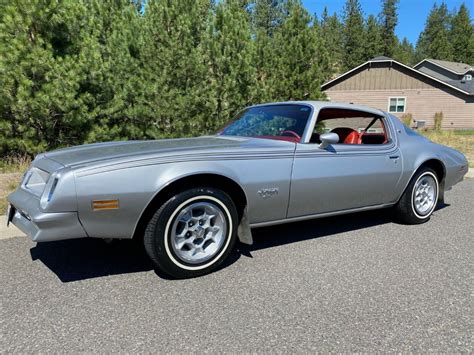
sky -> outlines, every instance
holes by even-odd
[[[398,6],[398,24],[395,32],[401,41],[406,36],[409,41],[415,45],[418,39],[419,34],[423,30],[427,16],[435,3],[440,4],[442,0],[400,0]],[[303,0],[304,6],[313,14],[315,13],[320,16],[326,5],[330,14],[336,12],[340,15],[342,15],[343,8],[346,0]],[[365,18],[370,14],[378,15],[381,9],[381,0],[360,0]],[[444,0],[449,10],[458,9],[464,1],[469,10],[472,18],[474,15],[474,0]]]

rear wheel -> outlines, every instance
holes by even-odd
[[[225,259],[231,251],[236,239],[237,219],[237,210],[231,198],[223,191],[212,188],[195,188],[179,193],[171,198],[158,209],[149,222],[145,231],[144,238],[145,249],[152,260],[160,270],[174,277],[181,278],[194,277],[208,273],[217,268]]]
[[[410,182],[395,208],[398,219],[402,222],[409,224],[418,224],[426,222],[430,217],[437,205],[439,192],[439,184],[437,175],[431,168],[423,168],[417,172]]]

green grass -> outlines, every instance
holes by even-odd
[[[470,136],[474,136],[474,130],[455,130],[457,131],[452,131],[455,135]]]

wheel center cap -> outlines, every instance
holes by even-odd
[[[202,237],[204,235],[205,229],[200,226],[199,225],[196,229],[196,233],[198,237]]]

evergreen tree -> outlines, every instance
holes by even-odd
[[[343,71],[349,70],[363,63],[366,58],[364,51],[364,24],[363,16],[359,0],[346,0],[344,11],[344,20],[343,43],[344,52],[343,61]]]
[[[365,60],[371,59],[377,56],[384,55],[385,46],[382,37],[383,28],[379,24],[376,19],[374,15],[369,15],[366,23],[364,41],[365,39]]]
[[[142,21],[139,6],[127,0],[91,0],[84,2],[87,10],[88,31],[82,53],[87,62],[87,70],[85,74],[84,86],[91,95],[91,127],[86,141],[90,142],[112,140],[140,139],[147,136],[144,126],[148,125],[153,114],[146,104],[151,98],[148,94],[148,82],[143,72],[141,54],[144,46],[143,41]]]
[[[474,65],[474,27],[468,10],[465,4],[463,3],[456,15],[452,17],[451,30],[449,36],[453,49],[453,60],[472,65]]]
[[[30,154],[58,147],[88,142],[197,135],[214,131],[242,108],[255,102],[324,98],[319,86],[333,74],[354,68],[368,59],[383,54],[410,66],[422,58],[453,60],[474,64],[474,29],[469,12],[465,4],[451,17],[445,3],[433,8],[418,41],[416,51],[406,38],[399,42],[394,34],[397,21],[397,0],[384,0],[379,22],[372,14],[365,22],[358,0],[346,0],[342,24],[336,13],[330,16],[325,8],[319,21],[308,13],[298,0],[10,0],[0,0],[0,155],[23,151]]]
[[[397,5],[399,0],[383,0],[382,11],[380,15],[381,30],[382,50],[381,54],[388,57],[392,57],[398,42],[397,36],[395,34],[395,28],[397,24],[398,20],[397,11]]]
[[[238,0],[224,0],[217,3],[214,15],[211,20],[206,41],[207,58],[209,66],[210,82],[207,87],[213,94],[211,99],[213,123],[216,128],[223,125],[241,109],[251,104],[254,100],[255,80],[255,68],[252,63],[254,49],[250,29],[250,18],[245,4]]]
[[[450,16],[446,4],[443,2],[440,6],[434,5],[426,21],[425,27],[419,38],[416,50],[418,59],[430,58],[442,60],[453,60],[453,49],[449,39]]]
[[[393,59],[394,59],[406,65],[411,66],[416,65],[415,60],[416,62],[415,55],[415,50],[413,46],[408,40],[405,36],[401,43],[398,43],[394,52]]]
[[[252,12],[252,24],[254,28],[255,33],[262,32],[268,37],[273,37],[274,32],[280,27],[284,20],[285,15],[284,12],[284,5],[287,0],[254,0]]]
[[[327,50],[329,56],[330,68],[330,75],[339,74],[342,72],[343,44],[343,25],[340,21],[336,13],[331,16],[328,15],[327,8],[325,7],[322,15],[320,24],[322,40],[324,41],[324,46]]]
[[[206,0],[149,0],[146,4],[144,15],[145,39],[142,64],[146,75],[144,79],[152,91],[147,104],[151,106],[154,116],[150,121],[151,125],[146,128],[146,135],[153,137],[167,137],[198,134],[213,124],[209,120],[209,116],[212,111],[210,100],[212,93],[206,83],[208,79],[209,70],[206,66],[206,55],[204,45],[209,10],[211,3]]]
[[[252,16],[253,37],[255,38],[255,48],[253,61],[256,71],[256,80],[257,78],[255,97],[256,101],[266,102],[271,100],[271,94],[269,78],[269,73],[273,70],[274,52],[274,36],[281,26],[285,18],[284,7],[285,0],[256,0],[253,7]]]
[[[85,9],[82,4],[72,0],[56,2],[37,0],[13,0],[3,5],[0,17],[0,129],[1,154],[5,154],[13,151],[33,153],[64,145],[81,143],[88,131],[90,94],[85,90],[78,90],[83,84],[87,61],[81,54],[81,50],[84,33],[82,29],[86,24],[81,21],[85,15]]]
[[[299,1],[289,1],[287,5],[288,15],[275,37],[275,58],[274,69],[271,73],[271,80],[273,92],[272,100],[294,100],[317,99],[324,97],[319,88],[327,78],[329,67],[329,58],[322,39],[319,27]],[[312,21],[314,26],[310,27]]]

